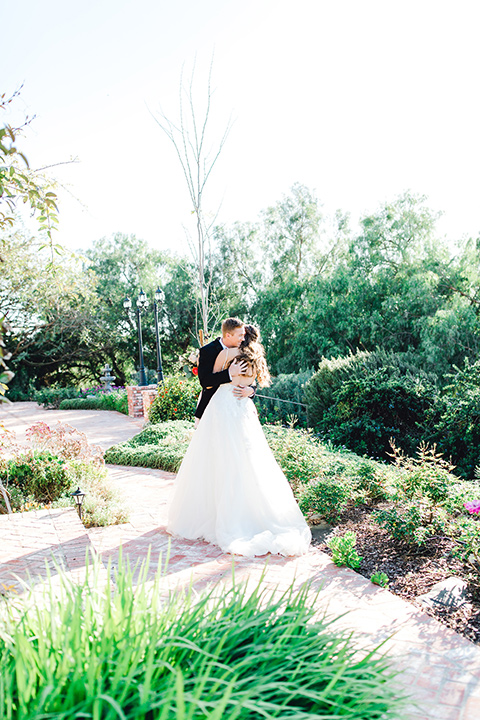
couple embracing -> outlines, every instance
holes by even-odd
[[[198,425],[176,478],[175,491],[169,514],[168,531],[189,539],[203,539],[219,546],[223,551],[251,557],[271,553],[289,556],[307,552],[311,537],[310,531],[296,502],[289,484],[277,463],[268,445],[251,398],[255,393],[255,384],[269,385],[270,377],[258,331],[253,325],[246,325],[236,318],[229,318],[222,323],[222,336],[200,349],[198,374],[203,390],[195,414]]]

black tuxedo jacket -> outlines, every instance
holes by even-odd
[[[202,389],[202,394],[195,412],[195,417],[201,418],[205,409],[213,395],[221,384],[231,383],[231,379],[228,369],[215,373],[213,371],[215,360],[223,348],[219,338],[200,348],[198,367],[198,376]]]

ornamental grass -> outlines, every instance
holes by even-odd
[[[378,652],[359,653],[350,635],[337,629],[332,619],[315,617],[314,599],[307,586],[297,592],[290,588],[280,598],[260,583],[252,589],[243,583],[198,594],[192,589],[168,593],[163,586],[164,570],[159,569],[153,581],[147,581],[148,562],[136,573],[121,558],[109,584],[96,561],[87,561],[86,580],[78,585],[61,573],[60,582],[43,584],[43,597],[38,589],[20,597],[0,600],[0,719],[5,720],[34,720],[85,718],[96,720],[190,720],[196,718],[223,720],[263,718],[381,720],[397,719],[404,701],[399,698],[391,667]]]

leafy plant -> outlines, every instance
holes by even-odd
[[[353,367],[358,364],[364,364],[370,353],[359,350],[355,353],[350,352],[346,356],[334,358],[323,358],[319,365],[317,370],[305,387],[304,394],[308,409],[308,421],[310,426],[319,427],[325,413],[333,404],[335,395],[345,381],[351,378]]]
[[[323,460],[321,448],[318,441],[310,430],[294,429],[291,425],[289,429],[279,426],[264,425],[263,429],[270,447],[277,461],[294,489],[316,478],[322,472]]]
[[[48,452],[36,452],[28,451],[8,461],[7,466],[1,478],[4,485],[8,487],[12,486],[18,489],[24,497],[31,498],[38,503],[49,503],[57,499],[70,488],[71,482],[66,461]]]
[[[421,440],[427,423],[428,412],[433,403],[434,389],[426,380],[396,375],[389,366],[374,370],[359,378],[354,377],[345,381],[335,394],[334,404],[324,413],[319,428],[334,445],[345,445],[358,454],[384,459],[388,457],[390,439],[400,441],[407,452],[413,453]]]
[[[62,388],[43,388],[36,391],[34,397],[35,401],[47,409],[58,409],[62,400],[69,398],[76,398],[79,394],[79,390],[73,387],[64,387]]]
[[[378,371],[386,370],[390,379],[425,382],[430,385],[435,382],[435,375],[427,373],[420,368],[415,355],[407,352],[392,352],[380,348],[373,352],[357,350],[354,354],[350,351],[348,355],[332,358],[323,358],[316,372],[305,386],[305,401],[308,407],[308,415],[309,425],[315,428],[321,428],[324,416],[337,401],[337,395],[346,381],[360,382],[367,379],[370,375],[376,376]],[[389,409],[386,405],[385,412]]]
[[[100,465],[94,465],[90,461],[80,460],[71,460],[68,464],[68,472],[70,480],[70,492],[80,486],[85,495],[82,507],[82,521],[85,527],[100,527],[122,523],[128,521],[128,511],[120,494],[109,482],[106,469]],[[72,505],[72,499],[69,492],[53,503],[53,507],[68,507]]]
[[[384,465],[371,460],[362,458],[355,465],[352,462],[351,479],[354,484],[355,490],[356,500],[369,504],[375,504],[379,502],[384,501],[389,497],[389,488],[391,484],[394,473]]]
[[[8,458],[0,454],[0,484],[7,489],[12,510],[31,510],[46,504],[63,507],[72,505],[71,491],[80,485],[85,493],[82,516],[85,527],[109,525],[127,521],[127,513],[116,490],[111,487],[108,481],[101,447],[89,445],[85,434],[68,425],[59,422],[53,429],[43,422],[37,422],[27,430],[26,435],[33,447],[26,450],[16,445],[14,438],[9,437],[7,431],[0,426],[0,449],[7,449],[12,456]]]
[[[353,569],[358,568],[363,558],[359,556],[356,550],[356,534],[352,531],[347,530],[343,536],[335,536],[327,540],[327,545],[332,551],[332,558],[334,563],[339,566],[346,566]]]
[[[467,478],[472,478],[476,467],[480,462],[480,360],[472,364],[466,359],[463,369],[455,368],[455,372],[447,375],[448,383],[444,389],[442,395],[437,398],[433,418],[434,426],[431,435],[437,443],[440,450],[455,463],[458,473]]]
[[[126,390],[117,390],[110,393],[101,393],[97,394],[93,397],[81,397],[61,400],[59,407],[60,410],[81,409],[107,410],[120,412],[124,414],[128,415],[128,399]]]
[[[317,513],[323,517],[327,522],[335,522],[346,507],[351,490],[347,483],[337,482],[335,480],[327,478],[320,478],[307,484],[300,494],[299,501],[300,508],[305,515],[313,513]]]
[[[385,588],[387,587],[389,583],[389,579],[387,575],[383,572],[376,572],[372,574],[370,579],[372,583],[373,583]]]
[[[372,515],[372,520],[388,531],[391,536],[397,540],[410,544],[423,545],[429,535],[433,535],[437,527],[433,524],[427,525],[423,523],[423,515],[420,508],[414,503],[410,503],[399,507],[395,505],[375,511]]]
[[[103,465],[103,452],[100,446],[89,444],[86,434],[67,424],[57,421],[56,426],[52,428],[44,422],[40,421],[32,425],[26,432],[26,438],[32,442],[34,450],[48,450],[60,457],[64,459],[78,459],[87,460],[97,465]]]
[[[393,456],[399,472],[394,478],[391,498],[392,504],[373,513],[372,519],[386,529],[396,539],[411,544],[423,545],[430,536],[446,529],[452,505],[458,504],[458,479],[452,474],[453,466],[449,463],[437,452],[436,448],[421,444],[417,452],[417,458],[406,457],[393,443]],[[456,502],[451,502],[455,496]]]
[[[174,420],[154,425],[149,425],[141,432],[129,440],[111,447],[105,453],[105,462],[114,464],[156,468],[172,472],[177,472],[187,449],[194,428],[193,423],[185,420]]]
[[[259,390],[255,398],[255,402],[261,422],[272,424],[279,422],[287,426],[291,424],[294,417],[296,427],[307,427],[306,407],[304,401],[304,387],[313,374],[312,369],[299,373],[281,374],[273,378],[270,386]]]
[[[193,419],[198,398],[201,389],[197,379],[187,380],[181,376],[172,376],[166,379],[163,386],[159,386],[158,393],[150,406],[149,419],[152,424],[155,424],[169,420],[189,420]]]
[[[464,560],[476,565],[478,570],[480,566],[480,523],[475,519],[467,517],[463,517],[458,520],[456,525],[458,533],[456,539],[459,546],[455,554]]]
[[[404,495],[408,498],[423,501],[427,500],[431,507],[431,513],[434,507],[445,503],[450,495],[451,489],[457,479],[453,474],[454,466],[443,458],[442,453],[438,452],[435,445],[431,447],[422,442],[417,451],[417,458],[412,458],[407,456],[392,443],[392,455],[396,465],[401,471],[397,477],[396,483],[397,493]]]
[[[106,590],[99,562],[87,560],[86,579],[78,585],[61,572],[59,583],[45,583],[40,603],[37,595],[0,600],[0,613],[2,620],[0,717],[26,718],[52,717],[62,720],[76,716],[131,720],[170,719],[250,720],[256,717],[308,719],[350,717],[360,720],[393,720],[405,702],[394,682],[395,673],[384,655],[376,652],[359,653],[351,634],[336,628],[331,619],[317,614],[308,586],[297,592],[291,586],[280,598],[260,584],[252,588],[242,585],[197,592],[166,592],[160,569],[152,582],[148,580],[148,565],[142,566],[138,578],[120,557],[112,582]]]

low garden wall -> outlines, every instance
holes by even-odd
[[[148,420],[148,412],[151,404],[157,393],[157,384],[144,386],[127,386],[128,410],[128,415],[131,417],[143,417]]]

